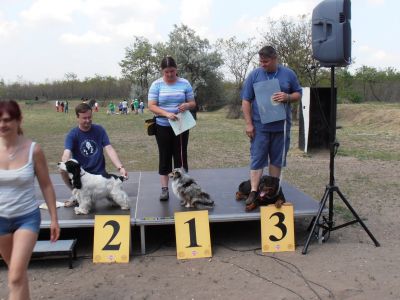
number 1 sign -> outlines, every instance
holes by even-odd
[[[208,212],[209,211],[205,210],[202,211],[176,212],[174,216],[175,221],[175,225],[177,256],[178,259],[203,258],[212,256],[211,251],[211,245]]]
[[[93,258],[93,263],[110,263],[114,262],[121,263],[129,263],[130,229],[130,215],[95,215],[94,237]]]

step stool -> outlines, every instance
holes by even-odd
[[[69,259],[69,268],[71,269],[73,268],[72,264],[72,260],[77,258],[75,245],[77,240],[75,238],[70,240],[59,240],[55,242],[47,241],[37,241],[35,246],[33,250],[33,255],[42,257],[43,256],[52,256],[67,255]]]

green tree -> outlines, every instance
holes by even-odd
[[[133,86],[140,87],[140,93],[143,98],[147,98],[148,88],[149,90],[149,84],[154,78],[155,73],[157,73],[157,57],[155,56],[152,44],[146,38],[142,37],[134,37],[134,42],[132,46],[125,49],[125,57],[119,64],[122,69],[121,71],[124,78],[128,79]]]
[[[245,41],[238,41],[235,36],[225,40],[221,39],[217,40],[215,47],[221,53],[224,63],[224,65],[229,72],[228,77],[233,77],[234,83],[234,90],[229,93],[230,97],[229,102],[228,118],[239,118],[241,115],[241,99],[240,95],[242,87],[251,63],[258,50],[255,44],[255,38],[250,38]]]
[[[195,95],[197,104],[201,107],[206,106],[210,107],[217,106],[222,96],[222,76],[218,71],[219,67],[223,64],[223,60],[218,52],[212,49],[211,45],[207,39],[203,39],[197,35],[194,30],[185,25],[178,26],[174,24],[174,30],[170,33],[168,42],[163,45],[161,44],[156,45],[155,49],[159,58],[164,57],[166,54],[174,57],[178,65],[178,70],[179,76],[189,80],[193,88]]]

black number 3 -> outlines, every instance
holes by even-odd
[[[107,243],[103,248],[102,250],[119,250],[121,245],[121,243],[112,245],[111,243],[117,235],[118,234],[120,229],[120,225],[117,221],[113,220],[110,220],[104,224],[103,228],[104,228],[109,225],[113,227],[113,232],[111,237]]]
[[[274,225],[274,226],[279,228],[282,232],[282,236],[279,240],[276,236],[270,234],[269,238],[271,241],[276,242],[281,240],[286,236],[287,232],[287,228],[285,224],[283,223],[285,219],[285,215],[283,213],[279,212],[276,212],[270,216],[270,219],[275,216],[279,217],[278,218],[278,223]]]

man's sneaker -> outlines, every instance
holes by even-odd
[[[162,188],[162,189],[159,199],[161,201],[168,201],[169,199],[169,193],[168,188]]]
[[[75,196],[73,194],[68,200],[64,202],[64,207],[70,207],[77,206],[78,204],[78,202]]]
[[[246,205],[249,205],[255,202],[257,194],[257,192],[255,191],[251,191],[247,198],[245,202]]]

